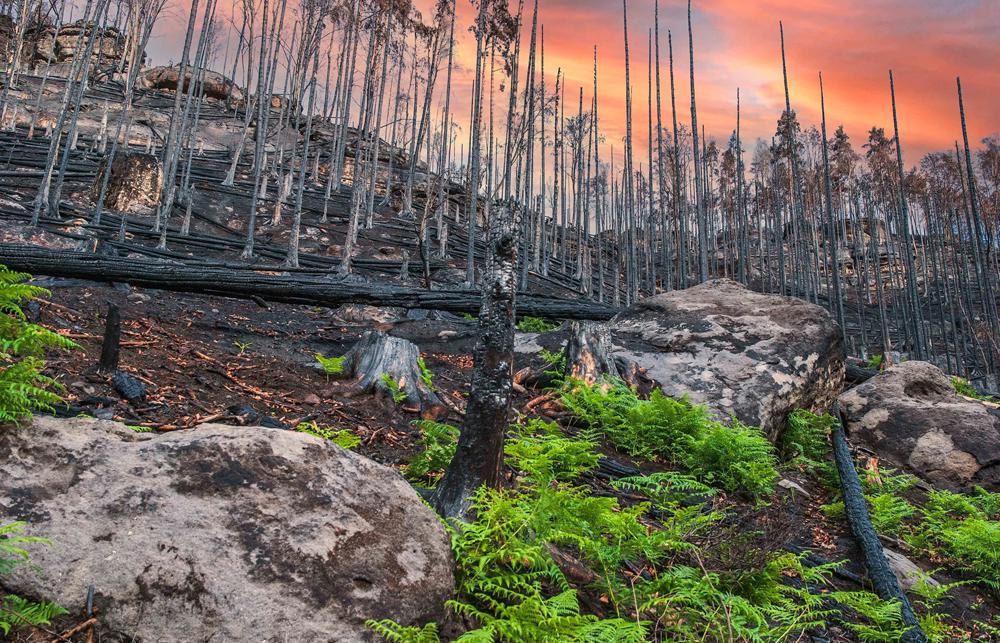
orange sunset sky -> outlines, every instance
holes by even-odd
[[[742,119],[746,148],[752,151],[754,138],[772,135],[783,105],[778,20],[784,21],[793,107],[806,125],[819,123],[818,71],[823,71],[830,131],[841,122],[859,147],[872,125],[892,127],[887,70],[894,70],[902,141],[908,165],[916,163],[924,152],[949,148],[961,134],[954,77],[961,75],[972,144],[1000,129],[1000,0],[695,0],[694,5],[695,58],[699,122],[722,144],[735,126],[735,97],[738,86],[742,96]],[[575,112],[579,85],[584,85],[586,106],[590,99],[593,46],[598,46],[601,128],[617,152],[623,148],[625,97],[622,3],[611,0],[539,0],[539,21],[545,26],[546,72],[550,91],[559,66],[567,76],[567,112]],[[647,38],[653,23],[653,0],[628,0],[636,152],[645,155],[647,132]],[[690,123],[687,41],[684,3],[677,0],[661,1],[661,56],[665,127],[670,121],[666,50],[668,29],[673,30],[680,121]],[[457,64],[452,110],[460,123],[468,120],[474,41],[468,29],[476,11],[469,0],[458,0]],[[153,64],[177,60],[188,9],[187,0],[173,0],[154,33],[149,50]],[[526,2],[525,33],[530,29],[530,1]],[[229,0],[220,0],[220,12],[229,13]],[[414,0],[418,7],[430,8],[431,0]]]

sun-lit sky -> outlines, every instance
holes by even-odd
[[[971,143],[1000,130],[1000,0],[694,0],[695,65],[699,123],[705,125],[709,135],[723,142],[734,128],[736,90],[741,89],[743,134],[751,151],[753,138],[771,136],[784,104],[778,22],[784,22],[792,106],[806,125],[819,123],[818,71],[823,71],[830,131],[843,122],[858,147],[873,124],[891,129],[888,70],[894,71],[902,141],[908,164],[927,151],[949,148],[961,135],[954,78],[962,76]],[[591,96],[593,47],[598,46],[600,122],[609,142],[620,152],[625,131],[625,85],[622,4],[613,0],[539,0],[539,22],[545,26],[546,81],[551,89],[557,67],[567,76],[567,113],[575,112],[580,84],[584,86],[586,107]],[[627,0],[633,93],[633,120],[637,154],[645,154],[647,134],[647,70],[649,30],[653,27],[653,0]],[[673,32],[679,120],[691,123],[685,3],[678,0],[663,0],[661,7],[661,76],[665,127],[670,121],[667,63],[667,29]],[[467,122],[475,41],[468,29],[476,12],[469,0],[458,0],[457,61],[453,107],[457,120]],[[155,30],[149,52],[155,64],[178,59],[189,0],[172,0],[172,5]],[[530,28],[531,0],[527,1],[524,33]],[[431,0],[414,0],[417,6],[431,7]],[[228,9],[228,0],[220,0],[220,8]]]

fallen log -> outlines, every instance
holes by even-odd
[[[920,625],[906,595],[902,590],[896,577],[889,565],[877,533],[873,526],[860,482],[844,433],[845,419],[838,405],[834,411],[839,423],[833,426],[832,439],[835,463],[839,474],[847,521],[862,551],[870,580],[880,598],[889,601],[899,601],[902,621],[909,628],[900,639],[903,643],[927,643],[927,638]]]
[[[235,269],[119,257],[111,258],[75,251],[57,251],[30,245],[0,244],[0,263],[11,269],[37,275],[126,283],[136,286],[163,290],[334,308],[346,303],[352,303],[477,314],[480,308],[481,293],[471,290],[425,290],[342,278],[281,274],[281,267]],[[617,313],[616,309],[597,303],[525,294],[518,296],[518,314],[549,319],[609,319]]]

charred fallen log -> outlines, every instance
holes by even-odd
[[[280,267],[258,269],[194,265],[122,258],[109,258],[82,252],[56,251],[29,245],[0,244],[0,263],[12,269],[38,275],[118,282],[155,289],[333,308],[348,303],[447,311],[459,313],[479,313],[481,299],[480,292],[469,290],[425,290],[339,278],[334,276],[314,276],[283,274]],[[597,303],[565,300],[526,294],[518,297],[518,314],[553,319],[610,319],[618,310]]]

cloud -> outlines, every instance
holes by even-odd
[[[902,142],[908,164],[916,163],[924,152],[948,148],[961,134],[954,77],[962,76],[971,141],[976,142],[1000,127],[1000,64],[1000,13],[994,0],[788,0],[703,0],[694,2],[695,66],[699,124],[722,143],[734,128],[736,87],[741,91],[743,132],[751,150],[754,137],[770,138],[784,105],[778,21],[784,22],[792,107],[807,126],[819,121],[818,71],[823,71],[830,130],[842,123],[859,146],[871,126],[892,127],[887,70],[894,70]],[[583,86],[587,106],[592,92],[594,46],[598,49],[601,123],[609,144],[619,155],[625,133],[625,59],[621,3],[613,0],[539,0],[539,23],[544,25],[547,87],[552,91],[557,68],[566,78],[567,115],[575,111],[579,88]],[[636,153],[644,157],[647,137],[648,37],[653,26],[654,0],[628,0],[631,80],[633,91],[633,131]],[[671,0],[660,3],[661,73],[664,124],[670,124],[669,78],[667,67],[667,31],[673,34],[679,122],[690,123],[689,65],[685,2]],[[470,0],[459,0],[453,115],[465,125],[469,120],[475,44],[469,28],[476,16]],[[158,28],[150,50],[156,63],[177,58],[187,10],[177,6]],[[432,0],[414,0],[425,16],[431,16]],[[530,26],[531,0],[525,2],[525,34]],[[500,110],[506,94],[496,97]]]

